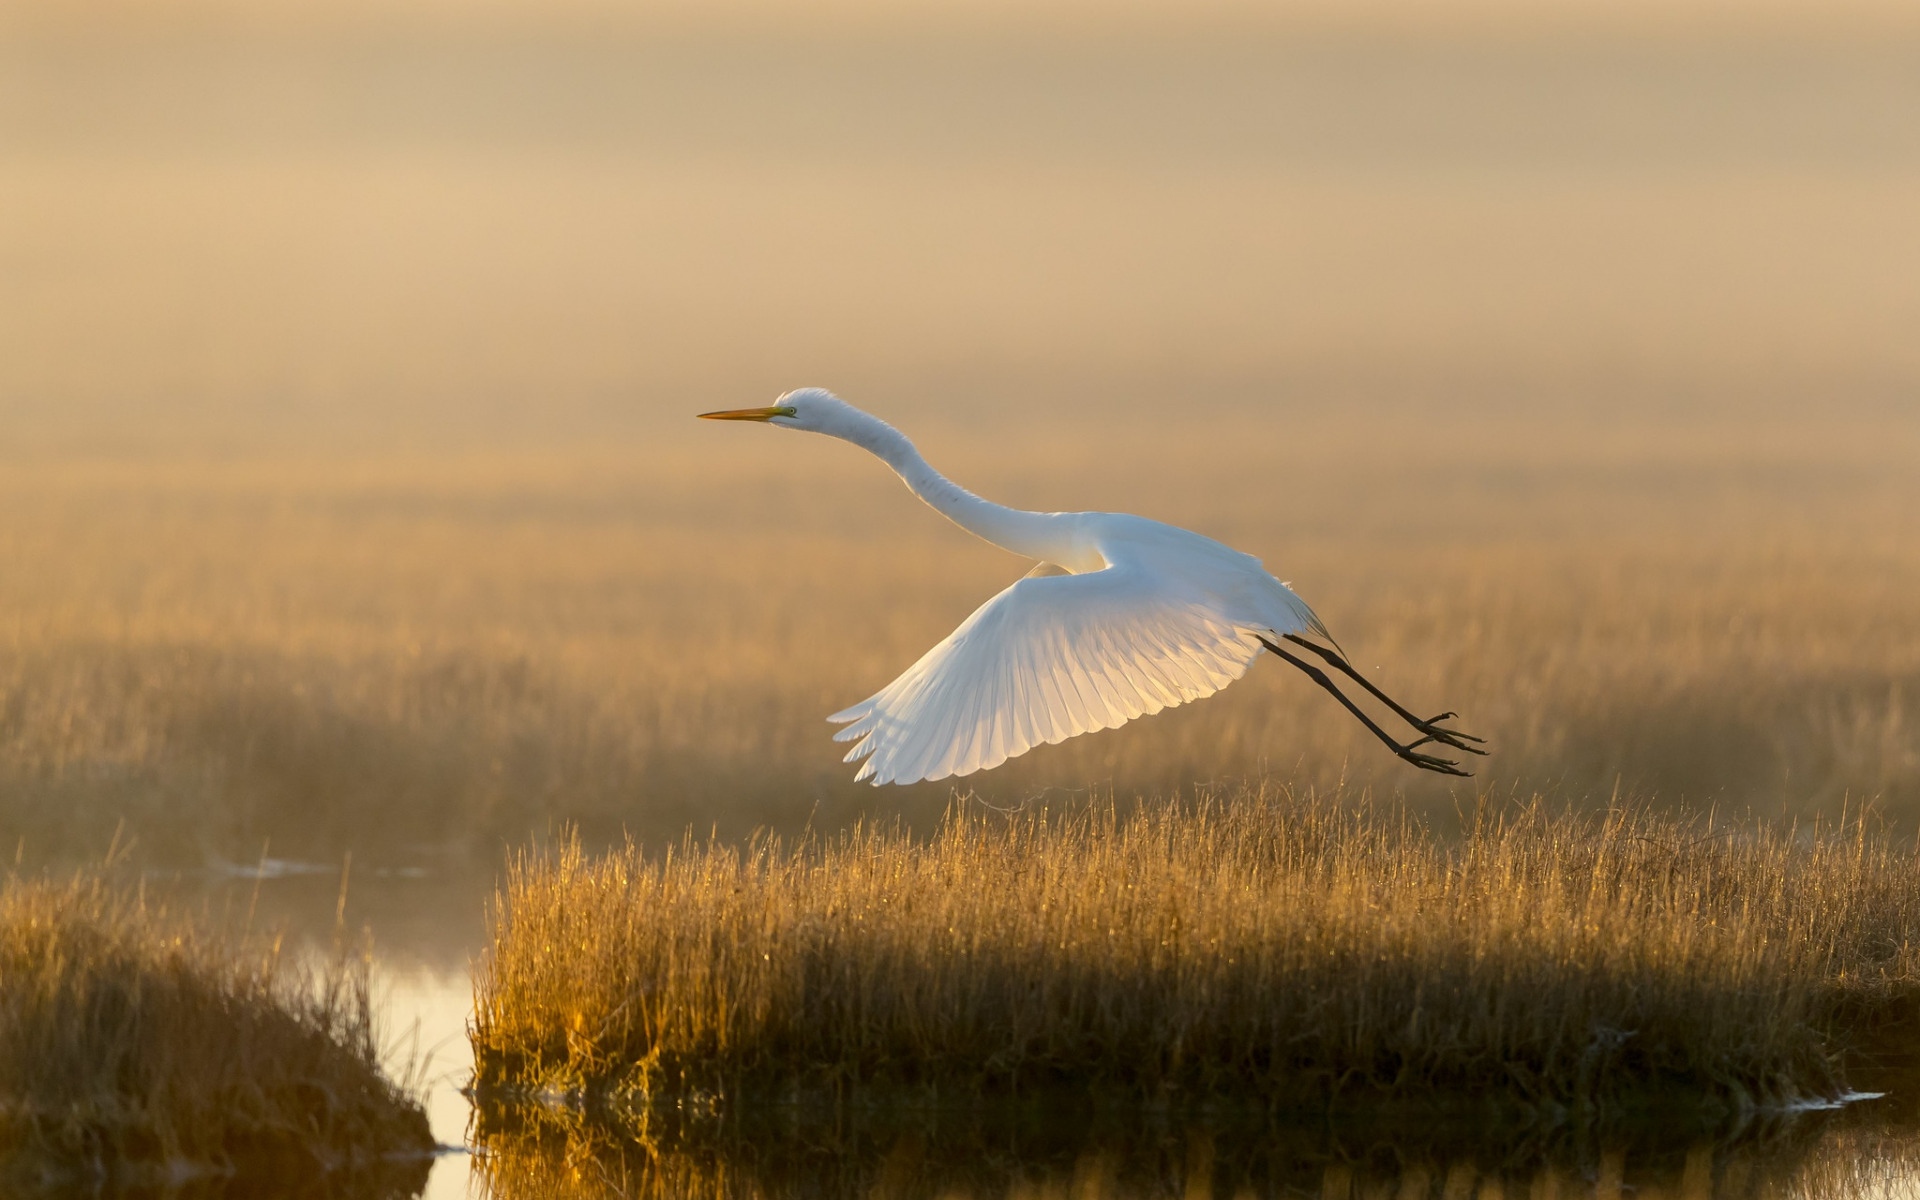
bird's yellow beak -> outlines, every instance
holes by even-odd
[[[701,419],[768,422],[776,417],[793,415],[793,408],[777,407],[754,408],[716,411],[698,414]]]

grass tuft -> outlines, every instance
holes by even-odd
[[[0,1179],[24,1186],[153,1182],[212,1175],[309,1179],[316,1172],[423,1173],[433,1142],[420,1100],[381,1071],[366,958],[343,954],[321,971],[285,962],[278,941],[218,938],[90,872],[61,883],[12,878],[0,886],[0,1096]]]
[[[1920,993],[1920,875],[1913,854],[1855,824],[1791,830],[1626,812],[1556,815],[1537,803],[1473,819],[1463,838],[1443,838],[1411,820],[1272,789],[1154,806],[1123,816],[1110,807],[1004,815],[958,806],[929,841],[866,826],[829,840],[679,846],[657,857],[635,848],[591,859],[575,844],[516,860],[494,905],[472,1036],[481,1092],[562,1094],[620,1106],[700,1099],[720,1106],[832,1097],[946,1104],[1034,1097],[1291,1107],[1431,1105],[1484,1096],[1558,1117],[1675,1096],[1745,1111],[1840,1093],[1847,1069]]]

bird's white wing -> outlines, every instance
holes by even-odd
[[[1140,567],[1120,565],[1079,575],[1029,575],[992,598],[902,675],[871,698],[828,718],[845,725],[835,740],[858,740],[845,761],[866,760],[856,777],[878,784],[935,780],[991,768],[1044,742],[1050,744],[1215,693],[1241,676],[1262,650],[1254,629],[1233,622],[1205,594]]]

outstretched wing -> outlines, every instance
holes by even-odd
[[[828,718],[845,725],[835,740],[857,740],[845,761],[866,759],[857,776],[876,784],[940,779],[994,767],[1042,742],[1051,744],[1214,693],[1242,676],[1262,649],[1252,629],[1229,620],[1205,594],[1136,565],[1117,565],[1081,575],[1027,575],[987,602],[901,676],[870,699]]]

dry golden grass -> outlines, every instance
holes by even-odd
[[[690,824],[735,835],[897,813],[930,828],[952,793],[947,783],[877,792],[851,783],[822,716],[875,690],[1027,565],[969,539],[914,503],[878,465],[846,447],[774,431],[696,427],[626,448],[437,459],[23,464],[0,484],[0,842],[37,856],[94,856],[121,819],[155,857],[250,861],[265,840],[282,856],[411,855],[428,848],[491,853],[570,820],[592,841],[673,839]],[[1550,414],[1488,407],[1463,412],[1334,393],[1326,406],[1217,406],[1188,423],[1163,420],[1142,400],[1087,419],[987,410],[987,429],[964,431],[932,411],[896,413],[940,465],[987,494],[1030,506],[1128,509],[1190,525],[1258,553],[1313,602],[1362,667],[1416,708],[1454,708],[1496,747],[1478,788],[1597,804],[1616,794],[1765,814],[1812,814],[1870,801],[1903,820],[1920,800],[1920,502],[1913,424],[1898,413],[1803,420],[1790,407],[1588,415],[1570,399]],[[1258,776],[1395,793],[1425,812],[1452,812],[1460,793],[1397,763],[1312,685],[1274,662],[1214,699],[1032,754],[962,785],[1001,805],[1098,786],[1122,798]],[[1217,430],[1275,432],[1222,443]]]
[[[0,888],[0,1091],[0,1177],[8,1187],[134,1185],[225,1175],[286,1181],[343,1172],[391,1182],[405,1195],[419,1186],[433,1142],[420,1100],[383,1072],[365,960],[344,957],[317,973],[283,961],[277,941],[223,939],[107,883],[95,872],[61,884],[10,878]]]
[[[643,1111],[707,1096],[719,1104],[1027,1101],[1048,1104],[1251,1105],[1258,1109],[1488,1104],[1584,1122],[1606,1107],[1673,1100],[1736,1113],[1839,1092],[1848,1051],[1869,1051],[1920,999],[1920,873],[1914,851],[1856,826],[1794,829],[1628,813],[1555,816],[1536,803],[1501,818],[1482,812],[1456,844],[1400,817],[1369,814],[1352,803],[1263,791],[1192,803],[1003,816],[959,807],[928,842],[867,826],[814,844],[693,845],[655,859],[635,849],[594,859],[574,845],[517,860],[495,905],[491,946],[479,970],[473,1035],[477,1087],[505,1094],[554,1094]]]

